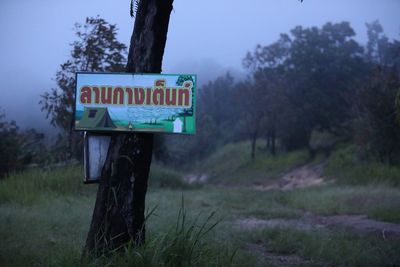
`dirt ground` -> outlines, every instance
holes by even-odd
[[[373,234],[381,236],[384,239],[400,239],[400,225],[396,224],[383,222],[367,218],[365,215],[346,215],[324,216],[319,216],[308,213],[306,213],[299,219],[277,219],[263,220],[252,217],[250,218],[238,219],[234,225],[240,229],[273,228],[290,228],[303,231],[310,231],[325,228],[331,229],[332,228],[343,227],[361,234]],[[269,263],[279,266],[308,266],[308,261],[296,255],[283,255],[276,253],[268,252],[267,248],[264,245],[255,243],[249,243],[246,248],[250,251],[256,252],[260,255]]]
[[[308,213],[297,219],[280,219],[282,218],[265,220],[254,218],[255,217],[236,220],[236,226],[243,229],[266,228],[274,228],[278,227],[285,228],[290,228],[307,231],[319,228],[332,228],[343,227],[361,234],[375,234],[380,236],[385,239],[400,239],[400,224],[390,223],[370,219],[365,215],[345,215],[323,216],[319,216]]]
[[[267,184],[254,186],[256,190],[261,190],[265,191],[272,190],[280,190],[285,191],[313,186],[322,185],[328,183],[327,179],[323,175],[323,169],[324,163],[318,164],[307,164],[303,166],[296,168],[283,176],[275,182]],[[332,180],[328,181],[332,183]]]
[[[390,223],[375,220],[369,218],[365,215],[353,215],[349,214],[329,216],[320,216],[301,211],[304,215],[299,219],[282,219],[262,220],[254,218],[247,218],[238,220],[237,225],[244,228],[267,227],[292,227],[301,230],[309,230],[322,227],[330,228],[335,227],[343,227],[364,234],[376,234],[380,235],[384,238],[400,238],[400,224]],[[323,163],[318,164],[307,164],[295,169],[284,175],[277,181],[269,185],[259,185],[254,188],[258,190],[266,191],[271,190],[280,190],[285,191],[326,184],[333,180],[327,181],[326,177],[322,176],[323,170]]]
[[[300,218],[294,219],[278,218],[266,220],[260,219],[253,217],[238,219],[235,223],[235,227],[242,229],[271,228],[289,228],[304,231],[311,231],[323,228],[324,229],[344,228],[355,233],[378,236],[384,239],[400,239],[400,224],[389,223],[368,218],[368,215],[355,215],[349,214],[329,216],[322,216],[299,210],[302,215]],[[263,191],[274,190],[280,190],[285,191],[314,186],[323,185],[334,181],[328,180],[323,175],[323,163],[316,165],[308,164],[295,169],[284,175],[279,179],[271,184],[259,185],[255,186],[254,189]],[[268,252],[264,246],[260,244],[248,244],[249,251],[258,251],[264,258],[268,262],[279,266],[284,265],[296,266],[301,265],[307,265],[307,261],[296,255],[282,255]]]
[[[311,230],[317,228],[328,228],[343,227],[362,234],[375,234],[380,235],[384,238],[400,238],[400,224],[390,223],[375,220],[369,218],[365,215],[354,215],[350,214],[329,216],[321,216],[313,214],[309,212],[300,211],[304,215],[298,219],[287,219],[281,218],[265,220],[254,218],[244,218],[240,219],[236,222],[236,226],[242,228],[258,228],[267,227],[271,228],[278,227],[289,227],[300,230]],[[299,167],[292,170],[277,180],[252,187],[256,190],[266,191],[273,190],[279,190],[286,191],[314,186],[324,185],[335,181],[331,179],[327,180],[323,175],[324,163],[314,164],[310,163]],[[205,174],[191,174],[184,177],[184,180],[189,183],[205,183],[210,177]]]
[[[254,217],[243,218],[237,219],[234,223],[234,227],[241,229],[286,228],[295,229],[301,231],[310,231],[322,229],[345,229],[349,231],[364,235],[375,235],[385,239],[400,239],[400,224],[390,223],[371,219],[366,215],[360,215],[348,214],[328,216],[321,216],[307,211],[299,210],[300,218],[293,219],[281,218],[267,219],[267,220]],[[252,187],[255,190],[265,191],[274,190],[288,191],[308,187],[325,185],[334,182],[333,178],[328,180],[323,174],[324,163],[315,164],[311,163],[296,168],[285,174],[277,180],[272,181],[267,181],[263,184],[258,184]],[[269,263],[279,266],[292,266],[307,265],[308,261],[296,255],[282,255],[269,252],[262,244],[250,243],[247,246],[249,251],[257,252]],[[204,174],[192,175],[185,176],[185,181],[189,183],[206,183],[210,176]]]

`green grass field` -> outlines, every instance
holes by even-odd
[[[248,160],[248,145],[244,143],[225,147],[192,170],[208,171],[210,181],[202,185],[188,184],[182,180],[183,173],[153,164],[150,179],[150,189],[147,196],[147,209],[156,209],[147,222],[148,239],[145,246],[139,249],[128,248],[123,252],[84,265],[99,266],[293,266],[400,266],[400,237],[360,231],[341,225],[325,225],[316,220],[339,214],[354,215],[365,215],[372,220],[400,223],[400,190],[394,174],[398,171],[379,164],[377,179],[367,179],[357,183],[358,177],[364,177],[360,169],[356,171],[344,162],[351,159],[338,156],[343,150],[336,151],[326,163],[326,174],[333,182],[324,185],[286,191],[278,190],[263,191],[254,189],[253,185],[268,179],[277,180],[281,174],[307,162],[307,154],[303,151],[277,155],[276,159],[264,152],[259,152],[255,163]],[[82,169],[79,165],[47,171],[32,170],[10,176],[0,181],[0,266],[76,266],[80,264],[80,256],[92,215],[97,185],[82,185]],[[211,231],[204,231],[204,236],[197,241],[196,237],[203,225]],[[347,176],[354,177],[346,183]]]

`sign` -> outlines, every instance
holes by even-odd
[[[96,183],[100,181],[102,169],[106,159],[109,147],[111,136],[89,132],[85,132],[84,137],[84,172],[85,174],[84,179],[84,183]]]
[[[150,132],[195,134],[195,127],[196,86],[197,76],[190,74],[142,74],[120,73],[97,73],[77,72],[76,77],[75,112],[75,130],[106,132]]]

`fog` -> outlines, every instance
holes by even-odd
[[[302,3],[296,0],[253,0],[249,1],[227,0],[213,1],[175,0],[171,18],[163,65],[163,73],[198,73],[199,83],[204,84],[229,70],[239,80],[247,74],[241,65],[241,61],[247,51],[252,50],[258,44],[268,44],[277,39],[280,33],[286,33],[296,25],[311,26],[319,26],[329,21],[333,22],[348,21],[356,31],[358,40],[365,43],[366,39],[365,23],[379,19],[389,38],[400,38],[400,28],[400,0],[306,0]],[[21,127],[34,127],[46,132],[51,128],[38,104],[41,94],[55,86],[53,78],[60,64],[69,58],[70,44],[75,38],[73,30],[74,22],[83,22],[85,17],[99,15],[119,27],[119,39],[128,46],[134,20],[129,16],[129,0],[118,0],[114,1],[96,0],[80,1],[76,0],[64,1],[42,0],[31,1],[25,0],[0,0],[0,79],[2,83],[0,101],[0,106],[5,112],[8,119],[16,120]]]

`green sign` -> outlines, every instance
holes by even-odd
[[[76,77],[75,120],[75,130],[110,132],[120,131],[125,132],[135,131],[140,132],[157,132],[172,133],[195,134],[196,79],[196,75],[188,74],[141,74],[119,73],[93,73],[77,72]]]

